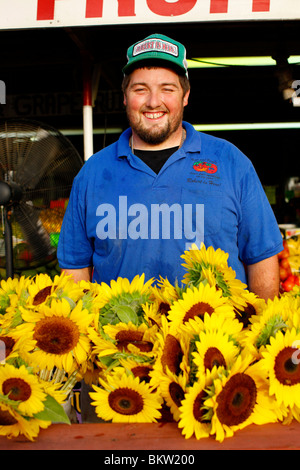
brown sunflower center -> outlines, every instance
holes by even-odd
[[[168,367],[172,373],[177,375],[180,371],[180,365],[183,357],[183,353],[180,344],[176,338],[172,335],[168,334],[166,337],[164,347],[163,353],[161,358],[161,362],[163,367],[164,372],[166,372],[166,367]]]
[[[169,392],[171,397],[173,401],[176,405],[177,407],[181,406],[181,403],[184,397],[184,391],[181,386],[177,383],[175,382],[171,382],[169,385]]]
[[[203,389],[196,397],[193,404],[193,415],[196,421],[197,420],[199,422],[205,422],[205,420],[204,416],[205,412],[203,408],[203,404],[206,398],[207,398],[207,394]]]
[[[150,382],[150,378],[149,374],[152,369],[151,367],[147,366],[136,366],[131,369],[132,372],[135,377],[139,377],[140,381],[142,381],[148,383]]]
[[[25,381],[23,379],[17,378],[11,378],[6,380],[5,380],[2,385],[3,394],[8,395],[9,399],[17,401],[25,401],[29,399],[31,395],[31,388],[29,384]]]
[[[136,391],[125,387],[121,388],[115,390],[110,393],[108,399],[110,407],[117,413],[124,415],[133,415],[137,414],[143,410],[144,404],[142,396]]]
[[[203,319],[204,318],[204,314],[207,313],[210,315],[214,312],[214,308],[209,304],[205,302],[199,302],[195,304],[186,312],[186,313],[183,319],[183,322],[186,322],[198,316],[199,317]]]
[[[159,306],[159,311],[162,315],[166,315],[169,312],[170,308],[170,304],[169,304],[166,302],[161,302]]]
[[[252,413],[256,402],[257,392],[255,381],[247,374],[237,373],[230,378],[217,398],[218,407],[217,408],[217,417],[222,424],[229,426],[239,425],[248,419]]]
[[[207,369],[212,370],[214,366],[218,367],[222,366],[226,367],[226,362],[224,357],[220,350],[214,347],[211,347],[207,349],[207,350],[204,357],[204,363],[205,369]]]
[[[39,291],[34,297],[33,300],[33,305],[39,305],[44,302],[51,293],[52,286],[50,285],[51,286],[47,286]]]
[[[250,323],[250,318],[254,315],[256,315],[256,311],[254,307],[254,306],[249,303],[248,302],[246,306],[243,310],[242,308],[240,309],[236,308],[234,309],[235,313],[235,316],[238,321],[243,324],[243,327],[246,328]]]
[[[0,342],[1,340],[4,344],[5,352],[5,357],[8,357],[12,351],[15,344],[15,340],[13,338],[6,336],[0,336]]]
[[[117,347],[120,352],[124,350],[128,352],[128,345],[131,344],[138,348],[142,352],[151,352],[153,348],[153,344],[151,342],[143,340],[143,333],[139,331],[120,330],[116,335]]]
[[[293,354],[299,352],[299,350],[295,348],[290,347],[286,347],[280,351],[276,357],[275,361],[274,370],[276,377],[279,382],[284,385],[291,386],[300,383],[300,367],[297,361],[293,361]]]
[[[70,352],[78,343],[80,335],[79,330],[76,324],[68,318],[60,317],[51,317],[40,320],[36,325],[33,338],[37,343],[37,347],[47,353],[61,355]]]
[[[1,410],[0,408],[0,425],[3,426],[8,426],[13,425],[17,423],[17,420],[6,410]]]

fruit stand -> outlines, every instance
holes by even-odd
[[[283,244],[284,248],[282,252],[278,255],[279,262],[280,274],[281,288],[282,292],[288,292],[292,290],[295,285],[300,285],[300,229],[295,229],[290,236],[288,235],[284,237]]]

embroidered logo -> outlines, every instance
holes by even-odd
[[[193,168],[196,171],[200,172],[204,172],[210,174],[216,173],[218,169],[216,165],[214,163],[210,163],[203,161],[198,161],[194,163]]]
[[[179,53],[178,52],[178,48],[176,45],[166,41],[161,40],[161,39],[154,38],[152,39],[145,40],[139,43],[134,46],[132,55],[134,57],[140,54],[154,51],[157,52],[162,52],[178,57]]]

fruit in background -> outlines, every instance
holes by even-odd
[[[278,255],[279,265],[279,269],[281,285],[281,289],[286,292],[292,290],[295,285],[300,285],[300,236],[296,236],[288,239],[283,240],[283,244],[284,248]]]
[[[294,287],[296,285],[300,286],[300,277],[296,275],[290,274],[287,278],[282,284],[282,287],[285,292],[287,292],[291,291]]]
[[[52,233],[60,233],[63,217],[64,217],[65,209],[64,207],[52,207],[54,208],[50,208],[42,210],[40,214],[40,218],[43,225],[45,229],[49,234]]]
[[[288,240],[283,240],[283,247],[284,247],[282,251],[278,254],[278,258],[281,260],[285,258],[288,258],[289,256],[289,247],[287,241]]]

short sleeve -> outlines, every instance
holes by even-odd
[[[79,173],[74,180],[68,204],[63,221],[59,239],[57,254],[59,264],[62,269],[79,269],[93,265],[92,264],[93,248],[93,241],[88,238],[86,228],[85,213],[86,215],[85,200],[85,193],[84,186],[82,183],[81,173]]]
[[[241,219],[238,232],[238,241],[240,257],[243,262],[248,265],[253,264],[267,258],[278,254],[282,249],[282,238],[274,213],[256,172],[250,161],[248,170],[243,176],[241,184]]]

